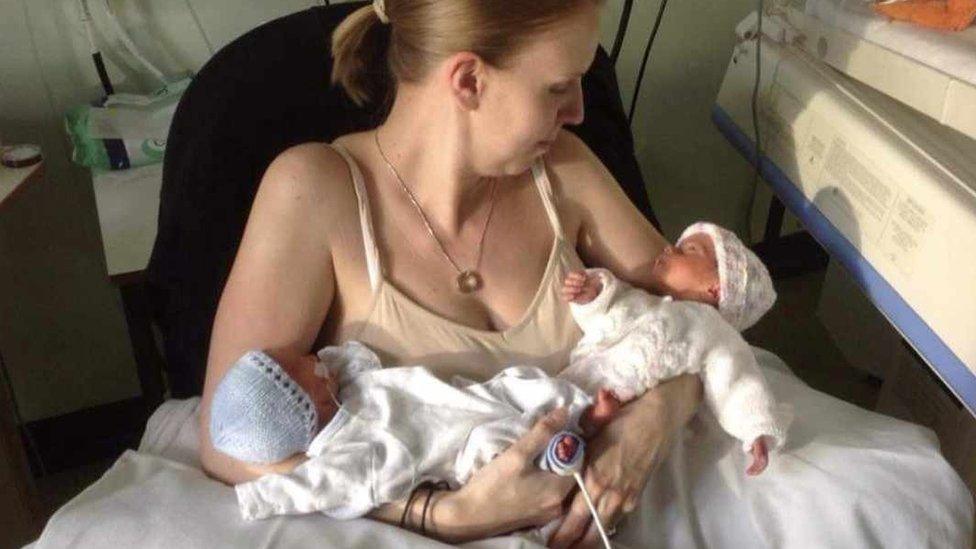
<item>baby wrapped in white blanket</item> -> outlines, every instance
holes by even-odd
[[[215,448],[241,460],[272,462],[303,451],[310,459],[287,474],[269,475],[237,487],[239,504],[245,518],[318,511],[337,518],[355,518],[384,503],[401,499],[424,480],[445,480],[456,486],[525,433],[542,413],[561,406],[569,408],[570,428],[578,428],[580,418],[592,430],[608,419],[618,402],[637,396],[664,379],[684,373],[703,373],[707,402],[724,428],[742,441],[755,458],[749,473],[756,474],[766,466],[767,446],[781,448],[790,418],[770,397],[751,350],[725,318],[742,328],[752,324],[770,307],[775,296],[765,268],[732,234],[709,224],[695,224],[653,267],[655,284],[670,297],[659,298],[626,286],[604,270],[569,276],[564,291],[585,334],[571,357],[571,365],[555,379],[531,367],[510,367],[483,384],[457,379],[444,383],[422,367],[382,368],[374,353],[356,342],[324,349],[311,361],[280,364],[261,351],[248,353],[224,377],[213,398],[210,432]],[[597,407],[591,407],[593,393],[599,394]]]
[[[576,426],[593,399],[569,381],[552,378],[536,367],[510,367],[482,384],[458,378],[447,384],[422,367],[383,368],[377,356],[362,344],[352,341],[337,347],[327,347],[318,352],[320,371],[338,380],[341,405],[329,423],[311,440],[305,452],[309,459],[287,474],[268,475],[236,487],[241,512],[246,519],[318,511],[339,519],[356,518],[383,504],[403,498],[425,480],[446,481],[454,488],[466,482],[470,475],[528,431],[542,413],[561,406],[567,408],[570,426]],[[276,367],[265,353],[249,352],[234,368]]]
[[[741,441],[745,452],[767,452],[756,447],[762,437],[769,437],[760,444],[771,443],[774,450],[782,446],[791,417],[790,405],[774,402],[750,347],[738,332],[727,323],[713,307],[693,301],[678,301],[669,296],[659,297],[630,286],[602,268],[586,271],[589,283],[598,283],[601,289],[595,300],[582,304],[572,303],[571,310],[584,335],[571,354],[570,365],[558,376],[570,380],[591,394],[606,387],[621,401],[630,400],[663,381],[685,373],[701,373],[706,402],[725,431]],[[757,475],[765,464],[763,456],[757,456],[760,461],[749,471]]]

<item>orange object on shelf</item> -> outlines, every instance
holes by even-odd
[[[892,2],[877,3],[872,6],[876,12],[896,20],[913,23],[925,27],[942,30],[959,31],[963,30],[972,24],[976,18],[976,0],[897,0]]]

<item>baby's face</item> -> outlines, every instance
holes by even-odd
[[[331,420],[338,410],[339,385],[333,374],[329,371],[324,377],[320,377],[315,372],[317,357],[313,355],[308,355],[295,359],[282,361],[279,357],[275,358],[292,379],[307,392],[316,408],[318,419],[318,427],[322,428]]]
[[[710,304],[714,306],[718,305],[720,284],[714,246],[711,238],[703,233],[697,233],[686,238],[676,247],[669,246],[659,255],[652,266],[652,274],[656,291],[681,300],[691,300]]]
[[[326,374],[322,377],[315,375],[317,381],[313,389],[308,391],[316,407],[320,428],[324,427],[337,413],[340,406],[339,398],[339,385],[333,373],[329,370],[325,370]]]

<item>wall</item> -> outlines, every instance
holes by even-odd
[[[118,293],[107,281],[89,173],[71,164],[60,116],[71,106],[96,99],[100,94],[75,0],[0,0],[0,141],[40,143],[45,150],[47,178],[43,187],[23,199],[18,213],[8,215],[2,228],[8,247],[0,247],[0,288],[16,288],[16,295],[0,299],[0,347],[6,359],[25,420],[34,420],[136,395],[139,388]],[[685,224],[704,217],[743,231],[752,183],[750,168],[714,129],[708,117],[733,46],[733,26],[753,8],[752,3],[740,0],[715,3],[702,0],[681,0],[668,4],[640,94],[634,127],[638,158],[648,184],[648,193],[669,237],[674,238]],[[214,51],[259,23],[322,2],[313,0],[109,0],[133,38],[171,79],[198,69]],[[120,91],[150,91],[158,85],[112,38],[99,0],[90,0],[99,38],[113,80]],[[625,106],[629,106],[640,58],[659,5],[657,0],[637,0],[618,69]],[[604,44],[609,48],[623,2],[608,1],[602,28]]]
[[[741,0],[714,2],[704,0],[672,0],[666,7],[641,88],[633,125],[636,152],[646,180],[651,201],[662,223],[666,236],[676,238],[682,228],[699,219],[712,220],[745,235],[747,210],[753,187],[751,168],[718,132],[710,121],[710,112],[731,56],[735,25],[756,7],[753,1]],[[659,0],[636,0],[631,19],[630,30],[618,63],[618,74],[625,107],[629,107],[643,51],[660,4]],[[604,27],[615,25],[620,2],[612,2],[608,7]]]

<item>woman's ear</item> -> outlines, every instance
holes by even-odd
[[[472,52],[459,52],[448,60],[447,67],[452,94],[462,109],[469,110],[474,110],[478,108],[484,90],[485,80],[485,65],[481,58]]]

